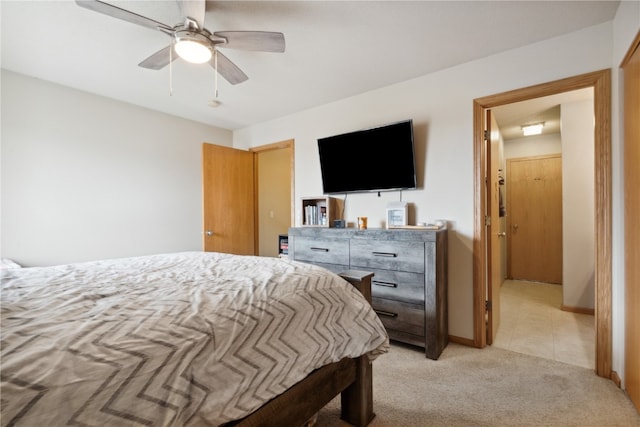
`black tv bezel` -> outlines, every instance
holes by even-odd
[[[408,119],[399,121],[343,133],[333,135],[317,139],[318,152],[319,156],[323,194],[328,195],[360,193],[375,193],[395,191],[413,190],[418,189],[415,150],[415,138],[412,119]],[[380,129],[383,129],[407,123],[410,131],[411,148],[411,152],[413,171],[413,186],[372,188],[334,191],[325,191],[325,176],[320,145],[323,140],[346,137],[352,135],[362,134]]]

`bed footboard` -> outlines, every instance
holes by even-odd
[[[346,358],[316,370],[303,380],[278,397],[273,399],[250,415],[240,420],[225,424],[227,426],[255,427],[260,426],[298,426],[303,424],[341,392],[341,419],[357,427],[366,427],[374,417],[373,408],[372,381],[372,364],[367,354],[355,359]],[[371,304],[371,279],[374,273],[362,271],[350,270],[339,275],[358,289]]]
[[[372,363],[366,354],[355,360],[356,377],[354,382],[346,389],[341,393],[341,418],[345,421],[357,427],[363,427],[368,425],[375,416],[373,409],[373,404]],[[371,280],[374,274],[366,271],[350,270],[339,275],[348,281],[361,292],[370,304],[372,300],[371,289]]]

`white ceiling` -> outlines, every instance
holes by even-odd
[[[2,68],[227,129],[236,129],[403,81],[502,51],[518,47],[612,20],[619,1],[303,1],[207,1],[205,27],[211,31],[234,30],[283,31],[286,39],[286,53],[249,52],[225,49],[224,53],[250,77],[246,82],[233,86],[219,78],[219,107],[212,108],[207,105],[214,96],[214,74],[210,66],[174,62],[171,97],[169,93],[169,69],[154,71],[137,67],[138,62],[170,43],[167,35],[82,8],[71,1],[17,1],[1,0],[0,4],[2,51]],[[109,1],[114,4],[172,26],[182,20],[174,0],[158,1]]]
[[[491,109],[495,117],[504,141],[523,138],[522,126],[527,124],[544,123],[543,134],[558,134],[561,130],[561,104],[583,101],[593,99],[593,88],[587,88],[534,99],[500,106]]]

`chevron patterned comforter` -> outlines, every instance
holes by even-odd
[[[52,267],[16,269],[3,272],[1,298],[1,425],[47,426],[66,425],[99,426],[185,426],[216,425],[243,417],[298,382],[315,369],[342,358],[370,354],[373,358],[389,349],[385,329],[365,299],[346,281],[318,267],[281,259],[194,252],[110,260]]]

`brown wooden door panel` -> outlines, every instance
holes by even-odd
[[[203,173],[204,251],[211,251],[244,255],[255,255],[255,221],[254,156],[251,152],[205,143],[203,147]]]
[[[625,213],[625,389],[636,407],[640,412],[640,231],[640,119],[640,54],[640,32],[635,40],[635,50],[623,66],[624,74],[624,187]]]
[[[493,114],[488,109],[487,114],[487,133],[488,137],[487,146],[487,173],[489,177],[487,191],[487,206],[489,210],[490,223],[487,229],[488,251],[489,260],[488,265],[488,279],[487,299],[491,304],[491,308],[488,312],[487,344],[491,345],[494,341],[497,333],[500,321],[500,289],[503,282],[501,264],[501,248],[499,202],[500,194],[499,183],[501,166],[499,155],[499,146],[500,142],[498,125]]]
[[[562,164],[561,155],[521,159],[509,159],[507,170],[508,237],[509,257],[508,261],[510,277],[515,279],[553,283],[562,283]]]

